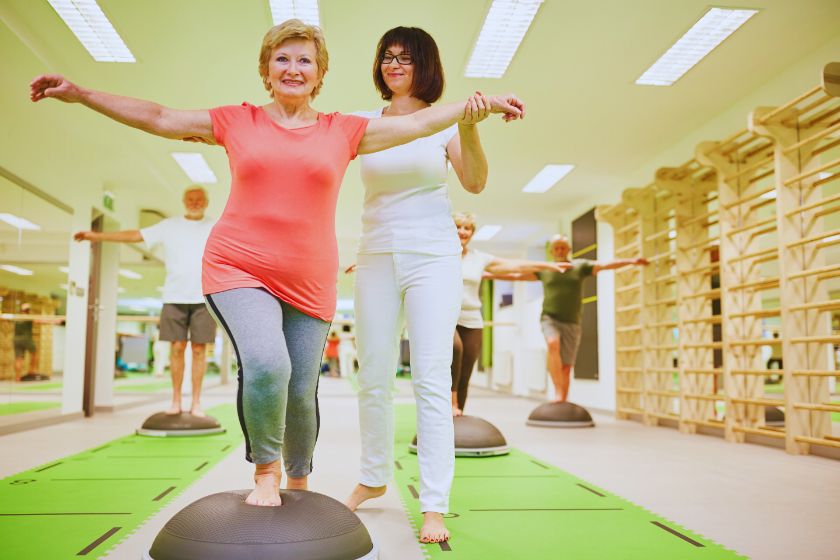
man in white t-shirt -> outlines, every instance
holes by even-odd
[[[216,221],[203,215],[209,203],[206,191],[201,186],[191,186],[185,190],[183,198],[186,215],[165,219],[152,226],[138,230],[128,230],[113,232],[98,232],[86,231],[75,233],[75,241],[139,243],[143,242],[150,248],[158,244],[163,245],[166,276],[162,298],[164,304],[160,319],[160,340],[171,342],[170,365],[173,387],[172,403],[167,414],[180,414],[185,361],[184,356],[188,339],[192,348],[192,401],[189,414],[204,416],[200,403],[200,392],[206,368],[206,344],[214,342],[216,323],[205,307],[201,284],[202,258],[206,241]]]

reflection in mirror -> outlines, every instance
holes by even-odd
[[[64,356],[65,330],[64,326],[71,219],[69,214],[0,176],[0,314],[0,422],[0,426],[33,420],[60,413]]]

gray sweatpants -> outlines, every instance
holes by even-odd
[[[246,442],[246,460],[258,464],[271,463],[282,456],[287,474],[292,477],[306,477],[312,470],[312,457],[319,427],[317,392],[321,359],[330,323],[305,314],[261,288],[239,288],[205,296],[209,307],[231,340],[239,363],[237,405],[240,423]]]

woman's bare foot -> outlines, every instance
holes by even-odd
[[[254,478],[255,482],[255,488],[248,496],[245,500],[247,504],[258,506],[278,506],[282,505],[282,501],[280,497],[279,492],[282,475],[280,460],[265,464],[260,464],[256,465]]]
[[[420,542],[425,543],[435,543],[449,540],[450,534],[446,528],[444,523],[443,514],[436,512],[423,512],[424,523],[420,531]]]
[[[345,504],[351,511],[355,511],[358,508],[360,504],[369,499],[379,497],[385,494],[387,486],[372,487],[361,484],[358,484],[354,489],[350,497],[346,500]]]
[[[463,416],[463,411],[460,409],[455,405],[453,405],[452,408],[452,413],[453,417]]]
[[[165,414],[170,415],[180,415],[182,411],[180,402],[172,402],[169,408],[165,413]]]
[[[194,403],[191,408],[189,413],[193,416],[200,417],[206,417],[206,415],[201,408],[199,404]]]
[[[286,489],[304,490],[308,490],[308,476],[298,478],[292,477],[287,477]]]

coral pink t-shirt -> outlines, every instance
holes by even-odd
[[[357,116],[319,113],[316,124],[303,128],[286,129],[274,122],[262,108],[244,103],[240,106],[218,107],[210,111],[214,136],[218,144],[225,147],[229,159],[232,181],[229,198],[223,213],[209,236],[204,253],[202,275],[203,293],[210,294],[237,288],[261,287],[303,312],[326,321],[331,321],[335,313],[338,258],[335,234],[335,213],[339,188],[349,162],[356,157],[358,145],[365,132],[368,120]]]

